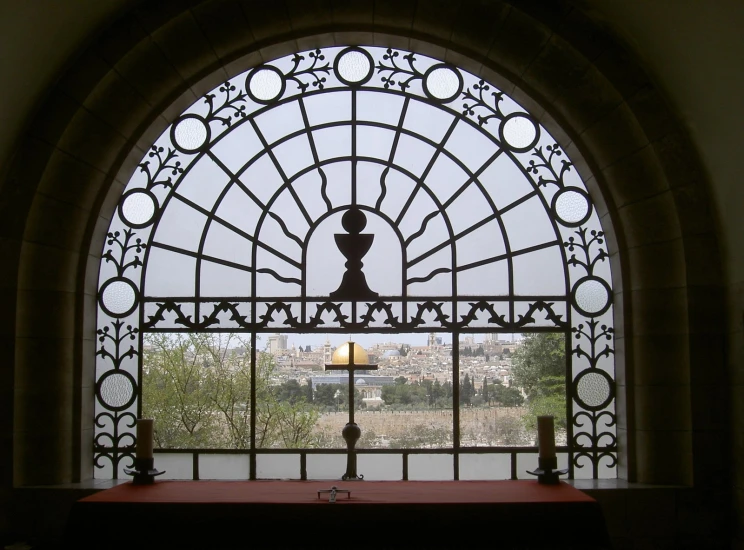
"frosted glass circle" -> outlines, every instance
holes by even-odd
[[[577,394],[579,399],[585,404],[590,407],[599,407],[606,403],[610,397],[611,391],[609,382],[605,376],[597,372],[584,372],[581,376],[577,384]]]
[[[446,100],[451,99],[459,93],[460,84],[460,80],[457,73],[452,69],[445,67],[440,67],[430,72],[427,76],[425,82],[428,91],[435,99]]]
[[[590,210],[590,205],[586,196],[582,193],[578,191],[569,189],[564,189],[557,194],[555,204],[555,215],[562,221],[567,224],[575,224],[581,222],[587,218]]]
[[[156,208],[155,201],[150,193],[143,191],[134,191],[125,198],[122,204],[121,213],[124,220],[131,225],[140,226],[146,225],[150,223],[154,216]]]
[[[369,75],[372,67],[368,56],[359,51],[352,50],[342,55],[339,59],[337,69],[340,76],[343,80],[352,83],[360,82],[366,79]]]
[[[116,280],[107,285],[103,291],[102,296],[103,306],[110,312],[115,315],[121,315],[127,313],[134,307],[136,300],[136,293],[132,283],[122,280]]]
[[[209,133],[205,122],[199,118],[193,117],[187,117],[178,122],[175,127],[173,136],[176,145],[182,149],[188,151],[193,151],[197,150],[204,145],[208,138]]]
[[[599,313],[605,309],[609,302],[609,294],[605,285],[597,279],[586,279],[580,283],[575,290],[575,298],[577,306],[583,311],[589,314],[595,314]]]
[[[519,114],[505,120],[502,126],[502,135],[505,142],[511,147],[515,149],[527,149],[533,147],[537,139],[537,126],[528,116]]]
[[[259,100],[264,101],[269,101],[278,97],[282,90],[283,82],[281,77],[276,70],[266,68],[255,71],[251,76],[249,84],[249,89],[252,95]]]
[[[99,394],[101,399],[105,405],[112,409],[124,407],[131,401],[134,391],[131,380],[126,375],[119,373],[108,374],[101,382]]]

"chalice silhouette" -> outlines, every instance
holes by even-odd
[[[345,264],[346,270],[338,289],[330,293],[330,297],[335,300],[346,300],[351,301],[378,298],[378,293],[374,292],[369,288],[362,270],[363,264],[362,259],[368,252],[374,240],[374,235],[361,233],[368,223],[365,215],[358,207],[353,206],[342,216],[342,225],[348,234],[335,234],[335,241],[339,250],[347,260]]]

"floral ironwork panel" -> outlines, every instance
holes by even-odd
[[[154,142],[125,188],[110,225],[100,266],[94,455],[99,477],[117,477],[132,461],[136,417],[140,409],[144,333],[361,333],[511,333],[558,332],[566,335],[567,444],[573,477],[614,477],[617,458],[611,273],[602,228],[588,191],[565,152],[532,115],[495,86],[456,66],[416,53],[381,48],[350,46],[308,51],[277,59],[228,80],[192,105]]]

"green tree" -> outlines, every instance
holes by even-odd
[[[251,379],[251,354],[249,345],[235,335],[189,333],[185,334],[147,334],[144,339],[143,384],[143,415],[156,419],[155,443],[161,448],[227,448],[244,449],[250,447],[251,419],[251,405],[256,409],[256,446],[261,447],[282,446],[294,441],[307,441],[318,414],[301,398],[293,403],[279,401],[269,382],[275,366],[273,355],[263,352],[256,352],[256,380]],[[256,403],[251,402],[251,384],[255,384]],[[291,427],[295,433],[290,438],[286,433]]]
[[[516,386],[523,388],[527,396],[528,414],[524,416],[526,425],[530,429],[534,429],[537,415],[551,415],[555,417],[556,427],[566,428],[566,402],[565,379],[566,374],[565,335],[556,333],[541,333],[526,336],[522,344],[512,355],[512,367],[513,381]]]
[[[485,404],[490,405],[491,400],[489,390],[487,377],[484,377],[482,385],[481,395],[482,393],[482,399]]]

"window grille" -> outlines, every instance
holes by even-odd
[[[134,456],[135,420],[141,412],[143,336],[148,333],[244,333],[255,349],[258,335],[315,333],[444,334],[455,344],[467,334],[532,333],[551,332],[565,335],[566,362],[567,442],[563,448],[572,477],[614,477],[617,458],[611,273],[601,224],[585,186],[565,152],[533,116],[495,86],[456,66],[416,53],[383,48],[353,46],[318,49],[280,58],[230,79],[187,108],[153,144],[128,183],[109,226],[99,274],[94,459],[100,477],[120,477]],[[434,451],[450,456],[455,478],[468,476],[459,470],[477,454],[509,455],[513,477],[518,454],[533,452],[532,448],[467,447],[456,436],[450,447]],[[289,450],[256,448],[254,429],[247,454],[250,459],[249,477],[257,478],[257,457]],[[402,451],[404,477],[422,449]],[[294,450],[301,468],[321,450]],[[350,238],[357,257],[345,257],[338,242]],[[453,358],[453,384],[460,379],[458,352]],[[348,273],[355,282],[351,293],[343,281]],[[197,465],[202,450],[187,450]],[[213,449],[214,456],[233,451]]]

